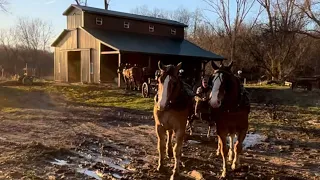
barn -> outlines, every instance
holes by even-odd
[[[121,63],[126,63],[137,64],[142,67],[149,67],[153,69],[157,68],[157,63],[160,59],[164,64],[175,64],[182,61],[185,72],[194,75],[200,73],[203,68],[205,63],[212,60],[218,61],[222,61],[223,57],[207,51],[184,39],[186,25],[182,23],[170,20],[138,15],[104,9],[75,5],[71,5],[63,14],[67,19],[67,26],[53,43],[54,51],[54,79],[58,82],[65,82],[100,83],[113,81],[117,81],[119,86],[121,86],[120,74],[116,72]]]

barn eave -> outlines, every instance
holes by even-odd
[[[64,29],[62,32],[56,39],[52,44],[51,46],[53,47],[57,47],[60,42],[64,37],[66,35],[70,32],[70,30]]]

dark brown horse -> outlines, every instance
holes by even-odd
[[[224,177],[226,176],[226,158],[229,151],[229,160],[232,160],[232,164],[231,168],[234,170],[240,165],[239,156],[242,152],[242,145],[247,133],[248,127],[248,117],[250,110],[250,106],[240,106],[240,83],[239,79],[232,74],[231,69],[233,63],[227,66],[223,66],[218,67],[213,61],[212,66],[215,71],[214,75],[212,79],[212,91],[210,95],[209,103],[212,108],[211,113],[211,117],[215,120],[219,144],[218,145],[217,155],[220,151],[223,161],[223,171],[221,176]],[[228,151],[227,143],[227,136],[230,136],[230,150]],[[236,134],[237,138],[237,141],[234,146],[234,151],[233,150],[233,138]],[[233,158],[233,151],[235,156]]]
[[[163,66],[159,61],[158,65],[161,72],[158,81],[158,93],[155,97],[154,112],[153,110],[155,121],[155,127],[158,139],[158,149],[159,155],[158,170],[162,171],[164,168],[163,162],[165,157],[165,149],[169,158],[174,155],[175,162],[171,179],[172,180],[179,178],[179,167],[181,155],[182,146],[184,138],[187,120],[189,113],[189,106],[192,102],[190,101],[192,100],[184,91],[183,84],[178,75],[178,71],[179,71],[181,67],[181,62],[177,66],[171,65]],[[173,150],[172,147],[172,142],[173,132],[176,139],[176,143]],[[167,143],[165,143],[166,136],[167,134]]]

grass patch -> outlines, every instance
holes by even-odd
[[[114,87],[110,88],[95,86],[82,85],[58,86],[48,84],[50,85],[38,86],[19,86],[13,87],[25,92],[43,91],[49,93],[55,93],[64,95],[67,100],[73,102],[78,103],[82,103],[95,106],[113,107],[126,108],[136,110],[148,111],[151,112],[154,104],[153,99],[149,98],[142,98],[140,92],[131,92],[120,89]]]
[[[1,109],[1,112],[8,113],[14,113],[20,111],[20,109],[18,108],[5,107]]]

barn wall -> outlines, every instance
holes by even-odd
[[[184,28],[182,27],[177,27],[168,25],[153,23],[141,21],[122,18],[116,17],[112,17],[87,13],[85,11],[84,16],[84,27],[93,28],[97,28],[109,30],[114,30],[128,32],[132,32],[146,34],[153,35],[170,37],[183,39],[184,37]],[[96,22],[96,18],[102,18],[103,20],[103,24],[101,25],[97,25]],[[124,28],[124,23],[125,21],[130,23],[130,29]],[[149,32],[149,25],[153,25],[155,29],[154,32]],[[176,35],[172,35],[171,30],[172,28],[176,29]]]
[[[77,35],[78,29],[77,31],[76,29],[71,31],[63,37],[57,46],[57,47],[61,47],[59,48],[63,50],[70,49],[76,49],[78,48]]]
[[[55,69],[55,81],[63,82],[67,82],[68,80],[67,75],[68,77],[67,60],[67,52],[65,51],[60,51],[60,49],[61,48],[57,47],[55,49],[54,71]]]
[[[90,83],[91,82],[90,75],[90,67],[91,51],[89,50],[84,50],[82,51],[81,52],[81,70],[82,78],[82,82]]]
[[[100,55],[99,50],[100,42],[95,38],[91,35],[83,30],[79,29],[79,35],[78,33],[79,39],[79,48],[83,49],[90,48],[91,48],[91,61],[93,64],[93,72],[92,79],[90,79],[90,82],[97,83],[99,83],[100,77],[100,72],[99,59]],[[90,71],[90,61],[88,67]]]
[[[79,28],[77,27],[82,26],[82,11],[78,10],[79,9],[75,9],[69,13],[67,17],[67,28],[70,29]]]
[[[54,63],[54,71],[55,78],[54,76],[55,81],[62,82],[67,82],[67,53],[65,52],[59,51],[62,50],[58,47],[56,47],[55,49],[54,58],[55,56]]]

